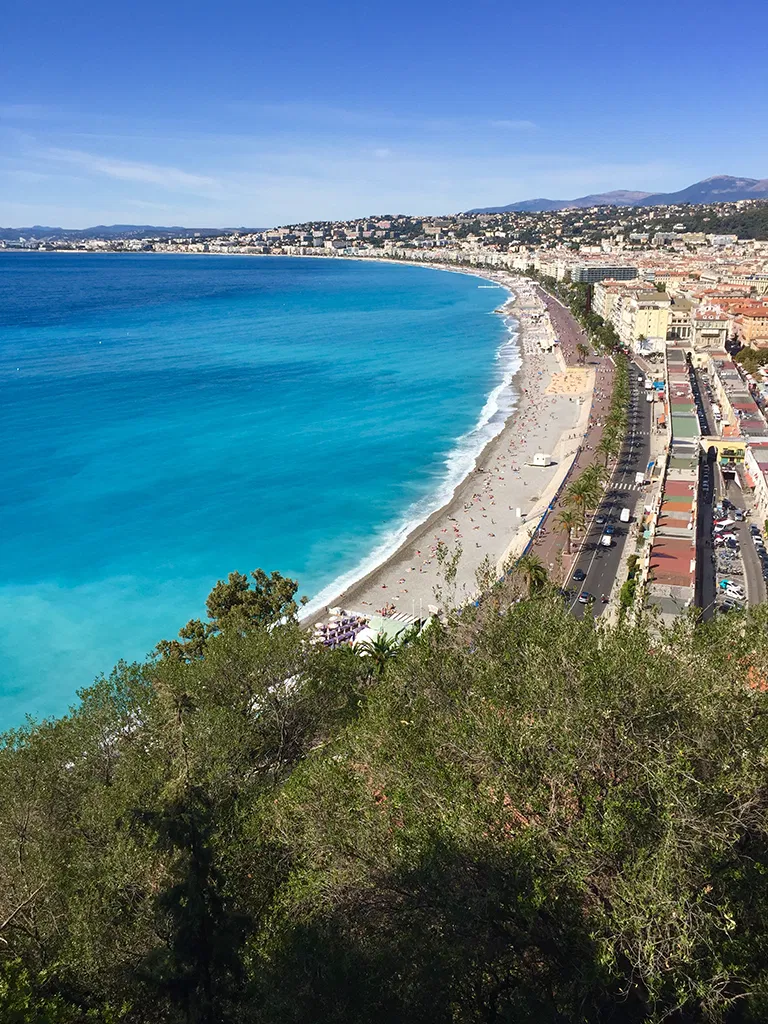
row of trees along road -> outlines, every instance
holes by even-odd
[[[526,269],[525,274],[558,299],[567,307],[585,331],[591,343],[599,352],[617,352],[620,347],[620,339],[613,325],[604,321],[602,317],[591,310],[591,286],[583,283],[571,283],[569,271],[563,280],[559,281],[555,278],[540,273],[531,265]],[[577,346],[578,361],[583,362],[586,355],[582,344]]]
[[[615,370],[610,409],[603,425],[601,439],[596,450],[596,455],[604,459],[603,464],[597,459],[584,469],[575,480],[571,482],[565,493],[566,508],[560,511],[553,527],[566,535],[566,555],[570,555],[572,538],[575,532],[586,529],[586,512],[597,507],[602,497],[608,475],[608,461],[619,454],[627,426],[627,410],[629,399],[629,362],[622,353],[617,352],[614,358]]]
[[[236,573],[212,591],[206,620],[194,622],[144,664],[123,664],[84,691],[69,715],[5,733],[0,756],[0,1020],[17,1024],[220,1024],[317,1024],[529,1022],[758,1022],[768,1020],[768,609],[764,606],[699,625],[689,618],[666,630],[644,616],[619,628],[569,616],[554,585],[514,575],[494,587],[478,609],[464,609],[380,658],[314,647],[296,621],[295,583],[257,571],[250,579]]]

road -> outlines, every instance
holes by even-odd
[[[750,536],[749,524],[750,518],[745,521],[736,523],[732,528],[740,546],[741,561],[743,569],[743,583],[746,595],[747,604],[751,606],[761,603],[765,600],[766,593],[762,573],[762,566]],[[736,507],[745,511],[751,508],[751,502],[747,500],[744,492],[737,481],[723,481],[723,493]]]
[[[706,453],[699,451],[699,473],[696,534],[696,573],[695,604],[702,609],[702,618],[706,621],[714,615],[717,590],[715,566],[716,551],[713,541],[712,520],[713,501],[721,481],[720,475],[716,470],[715,462],[708,460]],[[689,376],[701,432],[704,436],[716,433],[709,381],[706,373],[700,369],[694,369],[689,363]]]
[[[582,618],[585,606],[578,602],[579,592],[586,591],[595,597],[594,614],[600,616],[606,607],[601,601],[601,595],[609,595],[615,578],[620,568],[626,532],[634,526],[633,522],[626,524],[620,522],[621,508],[629,507],[634,515],[636,505],[645,488],[635,482],[635,473],[646,471],[650,456],[650,438],[653,404],[646,402],[644,387],[637,380],[642,371],[632,362],[630,368],[630,402],[628,412],[628,429],[619,458],[603,499],[590,523],[580,552],[573,566],[567,587],[574,592],[570,607],[574,615]],[[602,516],[614,526],[614,542],[610,548],[599,544],[605,527],[596,521]],[[573,581],[573,572],[579,569],[587,573],[584,582]]]
[[[740,546],[740,558],[734,560],[734,571],[716,574],[716,550],[713,542],[712,523],[712,492],[716,500],[724,497],[745,512],[751,508],[751,500],[741,486],[739,479],[727,481],[714,461],[709,465],[714,485],[709,491],[700,486],[699,495],[699,521],[697,525],[697,578],[698,602],[705,620],[711,617],[715,609],[719,579],[733,578],[744,586],[747,603],[753,605],[764,601],[766,592],[762,572],[762,565],[750,537],[749,522],[736,523],[732,528]],[[717,434],[712,405],[711,392],[706,374],[701,369],[692,371],[692,385],[703,434]],[[707,458],[702,454],[702,467]]]
[[[574,479],[589,465],[594,461],[594,454],[602,436],[603,424],[610,408],[615,368],[610,358],[590,356],[586,364],[595,368],[595,388],[592,399],[589,422],[578,454],[571,470],[570,479]],[[570,312],[555,299],[539,288],[539,293],[548,310],[551,319],[560,340],[561,350],[567,365],[578,366],[577,344],[588,340]],[[571,556],[563,556],[564,535],[555,529],[559,514],[566,507],[565,496],[563,493],[553,504],[545,525],[534,542],[535,552],[553,576],[562,557],[567,565]]]

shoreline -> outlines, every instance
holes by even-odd
[[[464,604],[502,573],[506,562],[520,555],[574,459],[583,428],[577,430],[593,381],[565,398],[551,387],[556,375],[567,376],[565,362],[557,344],[547,353],[538,343],[541,326],[540,307],[547,325],[550,321],[538,297],[535,317],[528,319],[536,292],[529,280],[507,269],[469,267],[368,256],[335,259],[411,266],[472,277],[506,293],[505,299],[489,314],[503,316],[508,336],[498,345],[496,359],[501,358],[505,346],[514,344],[519,365],[510,373],[502,367],[500,381],[490,390],[475,426],[456,439],[446,455],[446,478],[422,500],[427,507],[420,515],[416,507],[404,510],[401,522],[355,566],[326,585],[298,613],[303,624],[311,625],[326,618],[330,607],[342,605],[365,615],[387,610],[420,619],[442,605],[446,585],[436,550],[452,558],[461,550],[461,558],[449,601]],[[491,423],[500,410],[498,405],[482,418],[490,402],[501,400],[506,392],[511,405],[497,429],[472,456],[471,463],[449,492],[444,490],[451,476],[451,459],[461,456],[461,442]],[[270,259],[279,254],[261,253],[126,253],[121,255],[249,256]],[[538,451],[553,457],[547,466],[533,466],[530,460]],[[299,254],[282,258],[327,259],[328,255]],[[49,251],[83,253],[70,249]]]
[[[523,395],[523,389],[515,387],[525,376],[525,355],[523,345],[523,327],[515,314],[518,297],[514,290],[514,282],[502,282],[487,275],[467,272],[467,276],[480,277],[506,292],[506,299],[490,313],[514,321],[515,327],[511,331],[507,328],[508,337],[496,349],[496,359],[507,344],[514,343],[520,363],[505,382],[503,369],[502,378],[487,395],[481,414],[494,394],[501,389],[515,389],[513,405],[497,431],[476,453],[468,470],[456,483],[441,503],[417,520],[407,518],[408,510],[403,513],[404,523],[375,548],[356,566],[321,589],[299,613],[299,620],[310,625],[324,617],[329,606],[337,605],[342,597],[347,597],[398,556],[414,537],[427,527],[455,501],[459,492],[476,470],[479,461],[502,434],[516,414]],[[455,439],[454,445],[447,454],[446,463],[457,450],[460,442],[482,426],[479,419],[467,433]],[[421,263],[411,265],[456,272],[453,268],[432,267]],[[435,501],[439,496],[439,488],[434,495]],[[372,260],[372,262],[392,262],[385,260]],[[348,577],[350,582],[342,583]]]
[[[368,616],[388,609],[402,617],[422,618],[441,606],[446,585],[436,552],[442,540],[449,558],[461,552],[450,600],[470,601],[482,587],[482,578],[502,575],[504,560],[516,557],[529,541],[534,527],[570,468],[583,432],[582,424],[595,379],[585,374],[583,387],[568,396],[552,385],[566,366],[557,346],[545,353],[523,315],[520,293],[535,294],[527,281],[507,271],[483,271],[419,263],[412,265],[467,274],[507,290],[508,298],[494,311],[517,322],[517,341],[521,364],[504,386],[515,390],[515,402],[498,431],[475,455],[472,467],[456,484],[448,499],[401,535],[394,547],[370,564],[377,551],[351,572],[349,583],[342,576],[317,594],[299,616],[303,623],[310,626],[326,618],[330,608],[340,606]],[[547,467],[534,467],[530,461],[535,452],[544,452],[554,457]]]

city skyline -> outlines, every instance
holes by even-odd
[[[557,198],[619,188],[670,192],[713,174],[736,173],[762,179],[768,172],[768,141],[756,130],[768,93],[760,43],[768,16],[756,2],[736,9],[682,0],[665,13],[664,31],[602,1],[584,10],[558,1],[543,16],[538,9],[499,10],[489,3],[447,13],[432,3],[361,12],[350,4],[315,10],[296,5],[256,12],[246,4],[229,2],[212,11],[171,2],[158,11],[146,3],[105,10],[88,1],[64,13],[47,0],[32,11],[15,2],[7,22],[0,127],[1,225],[44,223],[70,228],[100,223],[164,223],[213,227],[352,218],[382,212],[437,214],[552,195]],[[739,25],[739,68],[731,73],[714,73],[732,52],[726,42]],[[667,61],[664,49],[674,45],[676,60]]]

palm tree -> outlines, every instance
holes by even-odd
[[[593,463],[583,471],[577,482],[580,486],[579,490],[584,509],[596,507],[600,500],[603,488],[600,480],[598,477],[598,470],[605,473],[605,470],[597,464]]]
[[[593,480],[602,487],[607,476],[607,467],[596,461],[589,466],[585,472],[588,473],[588,479]]]
[[[589,352],[588,346],[581,342],[577,344],[576,349],[578,357],[578,362],[583,365],[586,361],[586,357],[588,356]]]
[[[536,554],[532,553],[528,553],[521,556],[517,563],[516,569],[525,581],[529,598],[547,582],[547,572],[545,566]]]
[[[355,646],[355,652],[362,656],[370,658],[373,672],[377,675],[382,675],[388,663],[397,656],[401,645],[399,641],[400,634],[390,637],[383,633],[379,633],[376,637],[362,642]]]
[[[606,468],[610,457],[614,454],[614,446],[613,435],[609,431],[605,431],[602,436],[600,442],[595,451],[602,456],[604,456],[604,465]]]
[[[565,497],[567,503],[572,506],[582,526],[584,522],[588,495],[588,490],[582,477],[579,477],[571,483],[566,492]]]
[[[573,530],[577,528],[580,524],[580,519],[578,515],[574,510],[569,509],[565,509],[560,512],[554,525],[555,529],[566,534],[566,555],[571,555],[571,542]]]

